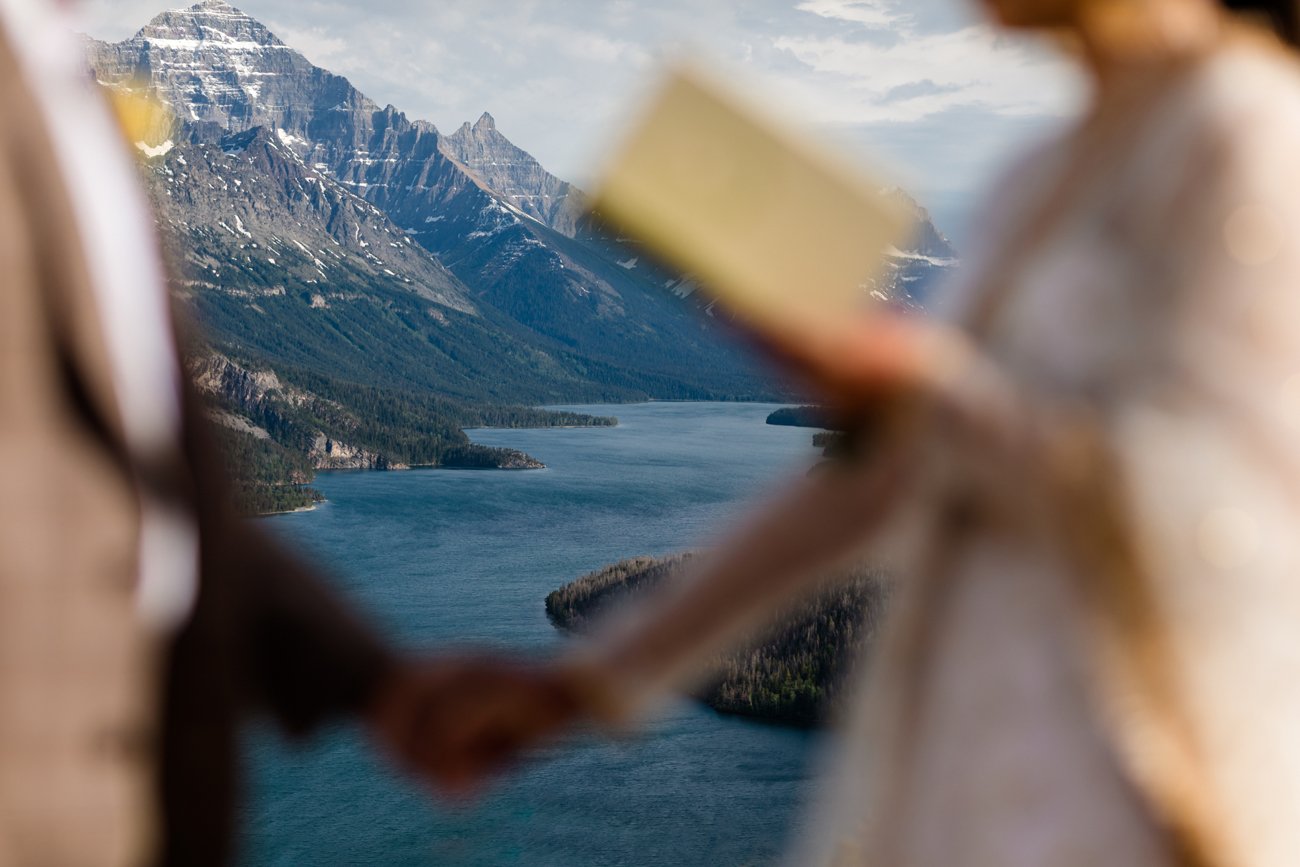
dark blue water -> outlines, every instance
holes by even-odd
[[[331,568],[340,587],[402,645],[437,647],[466,641],[550,652],[560,641],[544,615],[545,593],[592,569],[628,556],[669,553],[705,543],[757,497],[813,459],[809,431],[764,425],[770,405],[658,403],[575,409],[619,416],[619,428],[471,432],[475,441],[523,449],[549,465],[545,471],[429,471],[322,474],[317,483],[330,500],[317,511],[266,518],[266,524]],[[546,750],[537,763],[495,786],[475,805],[436,804],[373,757],[361,732],[348,728],[330,731],[302,747],[289,748],[267,729],[249,738],[251,800],[247,809],[244,865],[251,867],[326,865],[526,865],[588,867],[603,865],[753,865],[776,861],[809,790],[807,767],[812,741],[805,733],[717,715],[705,708],[683,701],[634,741],[577,740]]]

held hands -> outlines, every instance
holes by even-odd
[[[549,667],[486,654],[405,661],[386,679],[369,711],[371,730],[401,766],[442,795],[463,795],[472,792],[488,777],[517,762],[522,753],[550,739],[592,713],[579,682],[561,667]]]

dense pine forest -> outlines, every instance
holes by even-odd
[[[218,440],[231,470],[232,492],[236,507],[243,515],[255,515],[282,512],[308,507],[322,500],[323,496],[309,484],[314,476],[314,470],[305,455],[293,452],[271,440],[235,431],[223,426],[217,426]]]
[[[890,584],[881,571],[863,567],[828,583],[812,596],[783,610],[770,628],[741,647],[714,659],[709,666],[712,675],[694,692],[697,697],[720,712],[748,716],[796,726],[816,726],[840,710],[846,682],[878,631],[889,597]],[[561,630],[580,634],[588,631],[604,616],[679,576],[693,555],[688,554],[662,558],[636,557],[599,569],[551,593],[545,601],[548,617]]]

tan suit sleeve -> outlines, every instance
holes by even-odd
[[[378,682],[392,664],[392,653],[372,629],[330,587],[319,571],[294,555],[250,521],[235,514],[220,457],[194,393],[186,395],[187,450],[194,473],[200,527],[201,585],[196,620],[218,615],[223,621],[221,638],[208,652],[224,647],[231,657],[239,697],[249,706],[269,710],[290,733],[304,733],[331,716],[364,712]],[[215,612],[203,610],[209,600],[218,603]]]

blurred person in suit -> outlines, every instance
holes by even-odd
[[[439,776],[420,751],[435,737],[423,722],[429,707],[471,698],[482,690],[530,690],[517,665],[480,659],[418,658],[396,652],[338,600],[309,569],[231,511],[218,454],[180,368],[154,225],[123,138],[100,89],[87,74],[65,5],[51,0],[0,0],[0,404],[0,859],[0,867],[145,867],[152,864],[195,866],[228,864],[237,787],[235,726],[253,712],[269,712],[287,732],[303,735],[333,717],[362,718],[383,747],[434,786]]]
[[[1294,446],[1300,420],[1300,66],[1285,43],[1296,41],[1296,7],[1285,0],[983,0],[1004,26],[1056,35],[1092,76],[1092,103],[1073,128],[1019,160],[984,204],[970,258],[935,320],[878,312],[835,333],[796,335],[771,347],[848,420],[879,432],[859,459],[809,478],[740,528],[682,582],[542,676],[575,697],[574,716],[618,726],[636,718],[655,697],[695,676],[697,664],[827,570],[862,556],[893,563],[899,584],[888,634],[878,643],[854,713],[844,721],[832,772],[792,864],[807,865],[1221,865],[1279,867],[1300,863],[1300,690],[1300,459]],[[482,773],[509,746],[526,745],[555,731],[521,694],[466,713],[442,747],[467,779]]]

